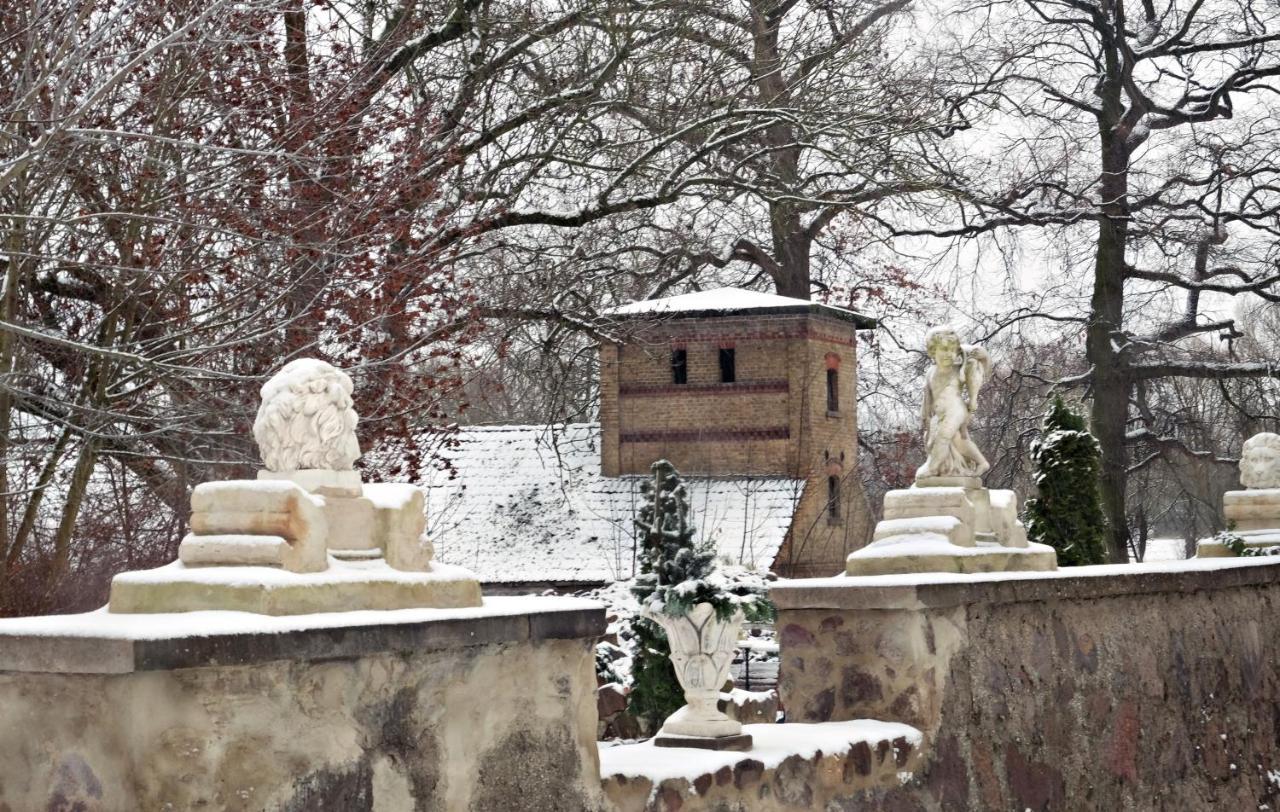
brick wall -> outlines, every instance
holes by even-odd
[[[834,574],[843,570],[845,554],[865,543],[870,527],[869,511],[856,470],[856,363],[853,324],[813,314],[688,318],[635,324],[627,342],[601,346],[602,469],[606,476],[646,473],[654,460],[666,458],[688,474],[788,476],[807,480],[791,530],[775,568],[784,575]],[[725,346],[734,348],[736,381],[720,383],[719,350]],[[839,411],[827,412],[827,368],[836,368],[839,388]],[[684,349],[687,360],[687,383],[673,383],[672,349]],[[839,481],[839,516],[828,517],[828,476]]]

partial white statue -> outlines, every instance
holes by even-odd
[[[353,385],[348,375],[323,360],[306,358],[294,360],[285,366],[261,388],[262,402],[252,429],[265,466],[270,471],[280,472],[319,469],[335,471],[351,470],[361,454],[355,433],[358,419],[351,396]]]
[[[1241,483],[1248,489],[1280,489],[1280,435],[1268,432],[1263,432],[1254,435],[1245,441],[1239,467]]]
[[[922,414],[927,456],[925,463],[916,472],[916,479],[935,477],[979,477],[989,469],[989,464],[969,435],[970,420],[977,406],[980,390],[990,372],[990,359],[985,350],[978,346],[961,344],[957,331],[950,327],[936,327],[929,330],[926,337],[926,351],[933,363],[926,376]]]

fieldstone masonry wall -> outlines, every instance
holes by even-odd
[[[902,810],[1174,810],[1278,808],[1280,798],[1280,562],[1236,561],[1210,566],[1195,561],[1166,566],[1089,567],[1038,576],[938,577],[917,585],[873,586],[877,581],[908,585],[908,579],[841,578],[780,583],[772,593],[780,609],[781,695],[790,722],[871,718],[908,723],[924,731],[924,768],[910,784],[864,797],[875,808]]]

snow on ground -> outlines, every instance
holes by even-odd
[[[1145,562],[1167,561],[1186,560],[1185,541],[1180,538],[1153,538],[1148,540],[1144,558]]]
[[[425,485],[427,492],[428,535],[434,546],[437,560],[474,570],[483,583],[524,582],[565,583],[604,583],[634,577],[638,563],[633,521],[641,504],[640,486],[645,476],[603,477],[600,470],[600,427],[597,423],[550,426],[503,426],[463,428],[457,435],[458,446],[441,451],[457,475],[437,471]],[[685,478],[699,541],[711,541],[723,559],[755,569],[770,568],[784,539],[804,482],[783,477],[689,477]]]
[[[684,778],[691,783],[699,776],[712,773],[726,766],[730,767],[747,758],[762,762],[765,769],[774,769],[792,755],[808,759],[820,752],[830,755],[847,753],[858,742],[874,743],[904,737],[916,748],[922,739],[920,731],[904,724],[865,720],[854,720],[845,722],[761,724],[744,725],[744,732],[753,736],[753,747],[748,751],[714,751],[689,748],[658,748],[651,741],[625,744],[600,742],[601,777],[623,775],[629,778],[647,777],[656,786],[665,780]]]

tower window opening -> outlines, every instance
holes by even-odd
[[[827,512],[828,521],[832,523],[838,523],[840,519],[840,481],[838,476],[829,476],[827,479],[828,495]]]
[[[671,360],[672,382],[675,384],[687,384],[688,378],[687,349],[679,348],[681,349],[673,349],[671,353]]]
[[[839,412],[839,391],[838,370],[834,369],[826,369],[826,376],[827,412]]]
[[[723,383],[732,383],[736,382],[735,351],[733,347],[719,349],[719,356],[720,380]]]

